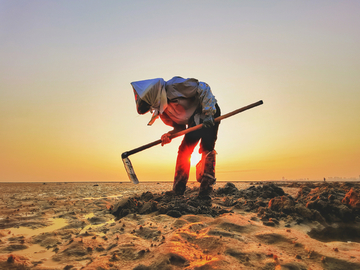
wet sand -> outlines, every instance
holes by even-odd
[[[0,183],[0,269],[73,269],[138,269],[289,269],[360,269],[360,216],[356,197],[359,193],[359,183],[300,183],[280,182],[273,184],[254,182],[236,182],[232,185],[225,182],[218,183],[210,200],[198,200],[196,196],[200,184],[190,181],[184,197],[172,197],[164,192],[171,190],[172,183],[142,183],[135,185],[128,183]]]

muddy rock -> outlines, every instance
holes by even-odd
[[[352,187],[351,189],[345,196],[342,201],[342,203],[346,204],[352,208],[356,209],[360,209],[360,196],[358,192],[356,192]]]
[[[340,223],[338,224],[334,224],[329,226],[325,226],[317,228],[314,228],[307,234],[311,237],[320,241],[326,242],[337,241],[347,242],[349,241],[356,242],[360,243],[360,230],[359,226],[355,224],[350,224]]]
[[[172,269],[180,269],[184,269],[187,265],[188,267],[188,261],[182,256],[178,254],[172,253],[167,253],[169,254],[164,254],[160,256],[162,258],[157,262],[156,262],[150,266],[150,269],[165,269],[163,270]]]
[[[158,210],[158,206],[157,208],[158,203],[156,201],[150,200],[148,201],[146,201],[142,206],[139,211],[139,214],[148,214],[154,212]]]
[[[354,183],[338,183],[335,182],[331,183],[322,183],[311,187],[305,184],[296,196],[296,202],[301,203],[311,210],[313,214],[312,219],[321,222],[323,218],[328,223],[347,222],[351,222],[355,220],[359,214],[359,207],[360,205],[358,192],[359,188],[358,184]],[[305,214],[304,209],[301,209]]]
[[[273,227],[275,226],[275,222],[271,221],[263,221],[263,225]]]
[[[252,186],[244,190],[242,190],[238,191],[234,196],[238,198],[242,197],[248,199],[256,199],[260,197],[260,198],[267,199],[272,199],[272,198],[285,195],[285,193],[282,188],[272,183],[267,183],[262,186]]]
[[[313,216],[313,212],[309,209],[304,206],[305,205],[300,204],[296,204],[295,207],[295,211],[301,216],[310,220]]]
[[[142,194],[140,198],[141,200],[146,202],[154,198],[154,195],[150,192],[149,191],[142,193]]]
[[[280,212],[289,213],[294,212],[294,206],[295,204],[293,198],[289,196],[280,196],[282,197],[277,197],[273,198],[269,201],[268,206],[271,210]]]
[[[134,199],[136,198],[130,198],[132,197],[128,198],[124,198],[117,203],[111,212],[112,214],[118,218],[121,218],[131,213],[135,213],[137,212],[138,204],[137,200]]]
[[[311,210],[311,211],[313,214],[312,216],[314,221],[316,221],[322,224],[326,223],[326,219],[321,215],[319,211],[315,210]]]
[[[300,198],[305,197],[310,193],[311,189],[310,187],[306,186],[303,187],[299,190],[301,191],[298,191],[296,198],[296,199]]]
[[[353,220],[352,213],[351,209],[347,206],[343,204],[339,205],[334,205],[333,207],[335,215],[336,213],[340,218],[341,220],[346,221],[351,221]]]
[[[222,188],[218,188],[216,191],[217,194],[220,195],[233,195],[237,192],[239,191],[233,183],[229,182]]]
[[[11,252],[21,250],[27,249],[28,247],[27,245],[19,244],[10,244],[10,245],[2,249],[3,251],[7,252]]]
[[[52,259],[55,261],[66,261],[70,259],[68,258],[80,258],[85,256],[88,255],[89,251],[85,245],[81,242],[73,242],[70,246],[63,251],[55,255]]]
[[[273,198],[279,196],[283,196],[285,193],[281,187],[274,185],[276,184],[270,183],[265,185],[264,185],[261,192],[262,192],[261,197],[266,198]]]
[[[194,215],[203,214],[209,215],[214,217],[230,211],[220,207],[213,207],[211,197],[205,198],[200,198],[197,196],[198,192],[193,192],[193,189],[188,188],[187,191],[186,196],[176,196],[171,192],[166,192],[162,194],[147,192],[143,193],[142,195],[123,199],[117,203],[111,212],[117,219],[124,217],[129,214],[148,214],[152,213],[161,214],[166,214],[172,217],[178,217],[190,214]]]

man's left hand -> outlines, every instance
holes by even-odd
[[[214,126],[215,125],[214,118],[212,115],[208,115],[204,118],[203,123],[203,127],[206,128],[210,128]]]

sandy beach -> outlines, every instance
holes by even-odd
[[[191,181],[184,196],[176,197],[166,193],[172,188],[172,183],[142,183],[135,185],[128,183],[100,183],[0,183],[0,269],[36,269],[40,270],[61,269],[69,270],[82,269],[106,270],[125,269],[143,270],[164,269],[345,269],[360,269],[360,184],[356,182],[311,182],[307,183],[293,182],[278,182],[274,183],[252,182],[217,183],[210,200],[198,200],[197,195],[199,184]]]

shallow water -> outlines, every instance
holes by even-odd
[[[12,235],[16,236],[19,235],[23,235],[27,237],[31,237],[37,235],[41,233],[51,232],[60,229],[64,227],[68,224],[67,220],[63,218],[52,218],[48,219],[53,223],[52,225],[36,229],[32,229],[27,227],[11,228],[10,230]]]

